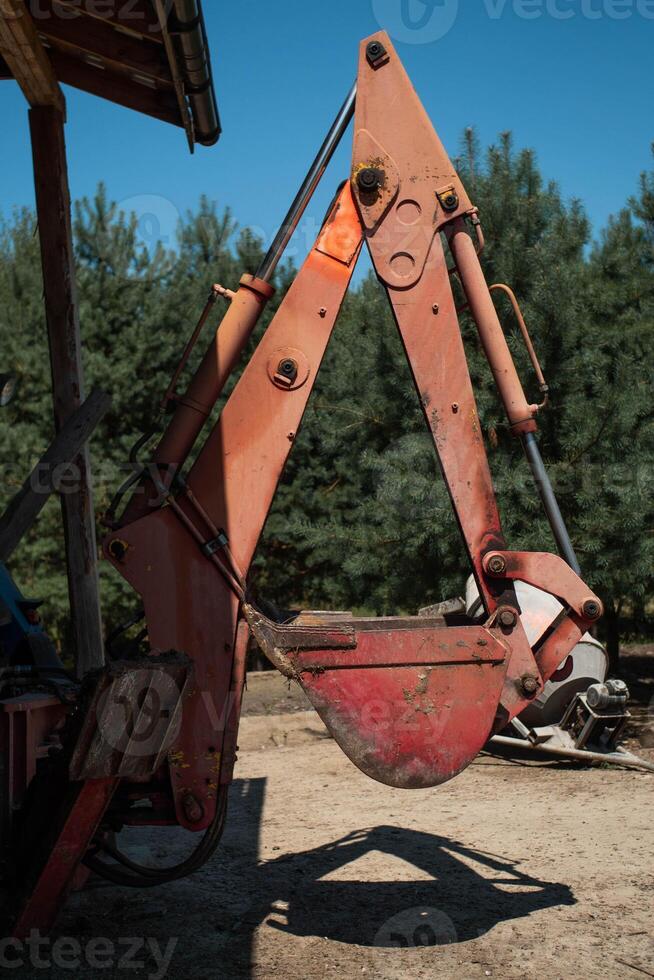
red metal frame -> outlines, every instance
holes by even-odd
[[[169,760],[178,820],[195,830],[210,824],[215,804],[202,792],[213,771],[212,737],[203,710],[208,696],[219,711],[224,703],[248,569],[364,239],[387,293],[492,629],[500,637],[505,649],[503,685],[486,683],[484,699],[476,689],[479,672],[451,657],[458,637],[442,623],[432,627],[431,637],[441,652],[428,661],[435,669],[444,659],[462,697],[472,699],[482,721],[476,734],[456,723],[455,712],[436,680],[430,705],[442,718],[451,711],[453,724],[443,726],[469,762],[478,752],[485,737],[527,706],[590,623],[579,604],[579,587],[585,600],[592,596],[571,571],[563,575],[560,560],[524,556],[503,575],[490,574],[486,556],[507,553],[460,330],[450,275],[440,232],[444,232],[514,432],[534,432],[537,406],[527,403],[465,220],[478,224],[477,213],[385,34],[363,41],[360,54],[352,173],[314,247],[192,467],[185,487],[167,505],[134,522],[129,507],[125,526],[106,543],[107,555],[143,598],[153,650],[181,649],[195,661],[197,690],[185,712],[189,719]],[[422,629],[354,631],[357,655],[365,648],[371,669],[381,648],[387,661],[375,683],[397,716],[405,706],[407,669],[418,686],[425,662],[417,653]],[[537,651],[531,650],[521,625],[513,579],[527,576],[530,583],[555,593],[570,611]],[[425,784],[441,782],[453,769],[418,738],[409,750]],[[315,665],[303,653],[296,662],[296,676],[328,719],[328,683],[315,681]],[[350,653],[341,654],[337,703],[351,708],[360,696]],[[331,730],[362,767],[364,737],[353,711],[346,734],[341,720]],[[190,446],[194,434],[176,416],[160,446]],[[378,779],[411,783],[410,769],[394,768],[386,752],[387,765],[375,762]],[[190,823],[182,801],[190,792],[202,798],[203,820]],[[407,668],[389,654],[393,646],[414,649]],[[216,537],[217,528],[224,531],[223,548],[213,543],[209,560],[200,545]],[[369,42],[379,41],[386,55],[371,62]],[[168,459],[159,447],[157,464],[181,464],[179,452]],[[331,624],[316,625],[329,649]],[[365,170],[378,176],[372,188],[360,177]],[[290,379],[280,370],[284,364],[293,366]]]
[[[67,896],[74,886],[78,869],[114,793],[118,782],[114,779],[101,779],[72,784],[66,801],[60,812],[53,814],[52,834],[49,841],[34,842],[35,851],[48,848],[51,855],[44,865],[39,868],[35,880],[21,882],[25,895],[11,933],[19,939],[27,938],[33,930],[46,931],[53,926]]]
[[[143,598],[152,650],[182,649],[195,662],[194,689],[186,702],[181,737],[168,757],[178,821],[192,831],[207,828],[214,817],[216,799],[207,789],[216,779],[216,755],[222,730],[217,731],[229,708],[229,686],[240,603],[233,576],[220,570],[232,560],[240,576],[247,572],[352,275],[363,238],[349,188],[344,188],[302,269],[240,379],[188,476],[187,487],[177,498],[177,508],[165,507],[126,526],[106,541],[105,553]],[[198,543],[215,537],[215,529],[224,529],[231,552],[224,562],[208,560]],[[183,802],[190,792],[202,801],[202,819],[190,821]],[[297,377],[289,383],[277,373],[280,362],[291,359],[297,363]]]
[[[38,760],[46,758],[49,750],[56,742],[56,729],[63,723],[68,709],[62,704],[60,699],[47,694],[27,694],[0,701],[0,754],[5,760],[6,769],[3,775],[3,798],[0,802],[0,826],[5,834],[11,827],[14,816],[21,806],[27,789],[35,775]]]
[[[537,406],[527,403],[466,223],[483,243],[476,211],[385,33],[361,43],[351,182],[343,187],[322,231],[187,475],[167,491],[152,474],[139,487],[119,525],[105,542],[105,555],[142,597],[153,654],[178,649],[194,662],[194,681],[184,705],[181,728],[166,765],[178,824],[198,832],[214,822],[219,787],[231,781],[249,627],[276,666],[301,683],[344,752],[364,771],[379,780],[401,787],[430,786],[451,778],[474,758],[488,737],[526,707],[595,619],[600,602],[559,558],[508,552],[501,524],[459,325],[442,233],[447,242],[514,432],[534,432]],[[265,617],[250,600],[246,583],[249,567],[364,241],[388,296],[488,618],[486,624],[450,627],[442,620],[351,620],[318,615],[281,625]],[[154,455],[155,469],[180,471],[272,288],[250,277],[241,286],[199,370]],[[519,578],[558,597],[565,608],[554,627],[532,650],[522,627],[513,582]],[[87,810],[82,803],[69,814],[84,844],[102,813],[101,792]]]

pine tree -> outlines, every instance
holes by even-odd
[[[142,433],[165,423],[159,416],[159,403],[214,280],[236,287],[243,262],[258,264],[262,247],[251,233],[238,238],[237,227],[228,210],[221,214],[214,202],[202,197],[197,212],[186,214],[179,224],[179,249],[173,254],[158,246],[150,251],[139,242],[137,216],[119,212],[101,184],[93,200],[84,199],[74,205],[73,225],[86,391],[97,385],[112,394],[112,408],[98,428],[91,443],[97,518],[105,512],[116,490],[130,472],[128,452]],[[3,354],[3,368],[19,375],[19,393],[14,403],[0,415],[5,461],[0,506],[4,506],[20,486],[53,437],[52,400],[38,240],[34,215],[25,209],[0,225],[0,343]],[[49,631],[61,647],[66,648],[69,618],[62,529],[59,502],[52,497],[33,529],[25,536],[11,563],[24,590],[43,599]],[[104,619],[107,631],[131,616],[139,599],[106,562],[100,564]],[[200,356],[218,322],[218,314],[199,345],[188,373]],[[98,524],[99,539],[106,531]]]
[[[553,392],[551,406],[540,418],[540,443],[587,580],[606,602],[608,636],[615,654],[619,635],[649,629],[654,588],[652,479],[654,456],[652,333],[654,329],[654,173],[643,174],[638,192],[589,250],[590,227],[579,202],[564,202],[555,184],[544,182],[532,152],[514,150],[509,133],[482,155],[473,130],[468,130],[458,164],[482,216],[488,244],[483,260],[488,280],[509,282],[517,293]],[[258,552],[252,577],[259,592],[283,606],[341,607],[378,614],[406,612],[462,591],[469,569],[389,307],[380,286],[371,275],[346,301]],[[262,256],[262,243],[207,197],[181,219],[175,252],[141,244],[136,217],[120,213],[101,186],[94,198],[75,205],[74,221],[86,385],[107,388],[115,401],[91,445],[99,516],[126,475],[129,449],[144,431],[163,426],[158,404],[214,281],[235,288],[243,271],[254,272]],[[6,456],[0,506],[14,493],[53,437],[52,405],[40,266],[34,215],[22,210],[0,225],[0,339],[4,369],[19,374],[19,398],[0,417]],[[511,547],[553,551],[554,545],[518,441],[511,435],[472,321],[463,315],[462,328],[505,530]],[[55,637],[65,648],[68,613],[59,505],[53,498],[11,562],[24,589],[46,599],[46,620]],[[103,609],[108,630],[129,617],[139,602],[118,575],[102,563]],[[529,396],[538,394],[510,306],[501,295],[496,302]],[[221,400],[222,405],[292,280],[295,271],[289,263],[277,274],[278,289]],[[187,380],[220,318],[216,313],[180,384]]]

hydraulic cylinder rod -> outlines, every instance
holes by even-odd
[[[224,386],[274,290],[268,283],[251,276],[243,276],[240,286],[219,326],[209,347],[185,394],[179,398],[175,411],[153,457],[154,463],[181,468],[187,458],[199,433],[212,410]]]
[[[339,112],[286,217],[256,275],[243,277],[240,288],[221,323],[215,337],[185,395],[180,398],[177,408],[163,437],[154,454],[154,462],[179,467],[184,464],[208,416],[216,403],[268,300],[274,291],[270,283],[281,257],[353,116],[356,99],[356,82]]]
[[[476,323],[482,344],[499,390],[513,433],[520,438],[560,554],[576,573],[580,575],[580,567],[534,435],[537,427],[534,417],[539,407],[528,403],[481,267],[474,243],[462,222],[457,222],[449,238],[450,246],[469,306]]]
[[[538,408],[528,404],[505,336],[473,242],[462,220],[455,224],[449,239],[450,247],[470,309],[477,326],[483,348],[490,365],[514,435],[536,430],[534,418]]]
[[[353,117],[356,101],[357,83],[355,82],[337,116],[286,217],[257,272],[257,278],[269,282],[310,200]]]
[[[536,486],[549,522],[560,554],[575,572],[580,575],[581,569],[563,518],[534,434],[529,432],[522,434],[521,439],[526,457],[532,472]]]

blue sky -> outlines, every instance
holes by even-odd
[[[636,188],[640,172],[651,165],[650,145],[654,137],[651,58],[654,33],[654,0],[332,0],[280,0],[203,0],[224,132],[218,146],[189,155],[182,131],[66,88],[69,116],[67,135],[72,196],[91,195],[99,179],[105,181],[111,197],[143,216],[143,235],[160,234],[171,246],[176,215],[195,205],[201,192],[230,207],[240,224],[254,226],[270,239],[355,75],[358,41],[383,26],[393,33],[396,47],[448,150],[455,156],[464,127],[474,124],[484,145],[504,130],[513,130],[517,146],[534,147],[544,174],[558,181],[565,196],[583,199],[596,231]],[[0,213],[34,202],[26,109],[16,84],[0,83],[0,107],[4,124]],[[345,140],[308,215],[297,256],[319,222],[338,182],[349,173],[350,138]]]

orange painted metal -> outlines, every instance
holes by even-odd
[[[603,603],[561,557],[547,553],[507,552],[499,555],[487,554],[483,565],[490,575],[489,566],[495,557],[499,557],[506,567],[500,574],[507,579],[522,581],[554,596],[563,604],[566,612],[560,616],[553,629],[545,635],[544,640],[536,647],[534,655],[538,668],[545,680],[549,679],[590,628],[594,626],[603,613]],[[589,605],[593,608],[593,616],[588,615],[586,610]]]
[[[154,463],[170,466],[181,466],[185,461],[201,429],[216,403],[268,301],[274,293],[274,288],[269,284],[250,275],[244,275],[214,338],[191,382],[185,394],[178,399],[178,406],[154,454]]]
[[[79,865],[86,852],[118,785],[118,779],[96,779],[70,785],[67,804],[58,824],[59,814],[53,813],[53,824],[50,829],[52,840],[33,841],[35,875],[33,880],[29,871],[21,883],[21,887],[29,897],[20,904],[20,911],[10,933],[18,939],[26,939],[34,929],[45,933],[53,926],[67,896],[74,886]],[[44,854],[48,857],[42,865],[38,858]]]
[[[174,503],[123,527],[105,542],[105,553],[143,598],[151,647],[155,650],[177,649],[186,653],[195,662],[194,687],[185,703],[181,735],[167,756],[179,823],[191,830],[203,830],[211,823],[217,802],[213,785],[232,769],[222,744],[231,710],[230,685],[241,602],[216,563],[204,554],[197,539],[215,539],[215,528],[223,529],[229,541],[229,550],[242,575],[246,575],[285,464],[291,449],[361,248],[361,228],[347,185],[340,195],[319,238],[235,388],[189,474],[187,484],[196,504],[180,491]],[[190,822],[183,801],[190,792],[202,805],[202,815]],[[280,363],[291,360],[297,365],[297,376],[290,381],[279,372]],[[122,547],[111,548],[117,539]]]
[[[360,48],[352,171],[351,177],[368,243],[374,258],[377,274],[387,286],[406,290],[416,284],[424,273],[435,233],[455,218],[470,213],[474,210],[468,195],[387,35],[383,31],[363,41]],[[360,192],[357,187],[359,174],[368,167],[382,173],[381,188],[371,192]],[[379,43],[386,49],[387,57],[372,65],[367,58],[370,43]],[[443,202],[452,193],[455,206],[446,211]]]
[[[153,649],[181,649],[195,661],[197,686],[186,708],[189,719],[168,759],[179,822],[191,826],[181,801],[191,792],[203,809],[192,829],[201,829],[211,822],[216,799],[203,788],[212,783],[219,740],[212,747],[205,711],[224,707],[232,672],[235,638],[250,564],[360,250],[363,235],[389,299],[489,619],[486,627],[497,632],[509,653],[503,662],[501,682],[478,684],[480,675],[457,661],[455,629],[413,620],[401,629],[380,622],[375,630],[353,630],[357,637],[329,672],[331,680],[322,680],[327,654],[338,640],[332,623],[317,624],[311,639],[318,661],[305,654],[297,663],[297,677],[356,763],[394,785],[435,785],[459,769],[451,763],[456,742],[460,763],[479,752],[481,731],[496,730],[522,710],[561,662],[565,636],[557,638],[557,663],[547,649],[537,659],[523,630],[511,575],[490,575],[486,556],[508,553],[497,507],[440,232],[447,236],[514,430],[532,431],[535,406],[528,406],[463,217],[478,218],[385,33],[363,41],[360,55],[352,173],[313,249],[210,434],[184,485],[163,509],[119,530],[120,556],[108,541],[107,554],[143,597]],[[458,701],[433,682],[444,741],[439,747],[401,735],[406,692],[420,687],[426,667],[438,667],[449,691],[457,689]],[[367,767],[370,748],[360,724],[359,701],[371,680],[379,698],[384,700],[395,741]],[[457,706],[469,699],[474,701],[478,728],[463,722]],[[370,41],[382,43],[387,55],[371,64],[368,54]],[[440,655],[427,665],[420,645],[426,637]],[[288,625],[294,648],[306,640],[306,628]],[[372,191],[360,174],[374,170],[376,186]],[[548,588],[536,574],[534,584]],[[405,761],[393,771],[400,754]]]
[[[548,553],[526,552],[507,552],[486,555],[484,559],[484,568],[487,574],[492,575],[491,565],[496,556],[505,566],[501,573],[504,577],[525,582],[554,596],[562,603],[572,609],[577,615],[586,620],[587,629],[602,616],[603,610],[602,602],[562,558]],[[588,602],[596,605],[597,613],[591,617],[585,616],[584,607]]]
[[[509,299],[513,308],[532,366],[538,382],[541,393],[545,396],[543,401],[538,407],[540,411],[548,404],[548,398],[549,386],[546,381],[519,303],[513,289],[504,283],[497,283],[488,287],[491,293],[495,291],[503,292]]]
[[[353,192],[364,224],[367,244],[378,275],[385,285],[465,543],[487,611],[492,612],[498,603],[518,605],[515,596],[485,577],[480,563],[485,552],[506,547],[500,521],[443,247],[438,231],[464,213],[476,212],[386,34],[381,32],[361,43],[352,174]],[[358,173],[367,166],[381,170],[384,183],[375,200],[358,186]],[[367,52],[370,42],[380,42],[389,54],[387,60],[377,68],[368,63]],[[439,205],[439,196],[445,187],[453,187],[460,205],[450,214]]]
[[[290,452],[361,248],[361,229],[348,186],[346,186],[297,278],[242,376],[189,475],[188,485],[199,498],[203,498],[205,507],[215,524],[225,529],[234,557],[244,571],[249,566],[286,460]],[[297,363],[297,377],[290,385],[278,378],[278,365],[287,358]]]
[[[161,411],[166,412],[171,402],[177,401],[177,390],[180,378],[198,341],[203,329],[220,297],[226,298],[229,292],[229,300],[233,299],[235,294],[221,286],[214,284],[196,325],[185,347],[181,358],[174,372],[161,404]]]
[[[157,774],[156,793],[164,792],[167,775],[178,824],[196,832],[209,827],[222,806],[234,766],[249,630],[282,673],[300,682],[338,743],[360,769],[388,785],[410,788],[438,785],[470,764],[487,739],[528,706],[601,611],[601,603],[566,563],[552,555],[509,552],[501,525],[464,349],[441,234],[446,237],[514,433],[533,433],[537,407],[527,403],[477,257],[485,244],[478,214],[419,101],[386,33],[378,33],[361,43],[351,183],[344,186],[316,242],[185,479],[179,473],[273,290],[266,281],[244,277],[214,340],[154,454],[150,485],[144,480],[115,531],[105,540],[105,555],[142,597],[152,652],[181,651],[194,662],[192,689],[183,705],[180,727]],[[246,579],[270,506],[297,433],[364,240],[389,299],[488,618],[484,624],[456,625],[420,617],[368,620],[313,614],[276,624],[253,605]],[[114,792],[115,779],[81,783],[17,929],[49,922]],[[522,580],[556,596],[565,607],[554,627],[531,648],[521,621],[513,581]],[[161,494],[156,472],[172,466],[180,478]],[[153,509],[152,489],[160,496]]]
[[[176,474],[184,464],[246,345],[268,301],[276,292],[270,284],[249,274],[244,274],[236,294],[219,286],[214,288],[175,373],[164,400],[168,403],[173,387],[177,384],[182,370],[218,295],[223,295],[230,304],[201,363],[184,394],[176,398],[177,406],[152,457],[152,465]],[[131,523],[160,505],[160,495],[152,484],[151,473],[140,481],[123,514],[122,523]]]
[[[469,306],[476,323],[484,350],[492,371],[514,434],[537,431],[534,418],[539,406],[528,403],[481,267],[475,246],[463,222],[457,222],[449,235],[449,243]]]

